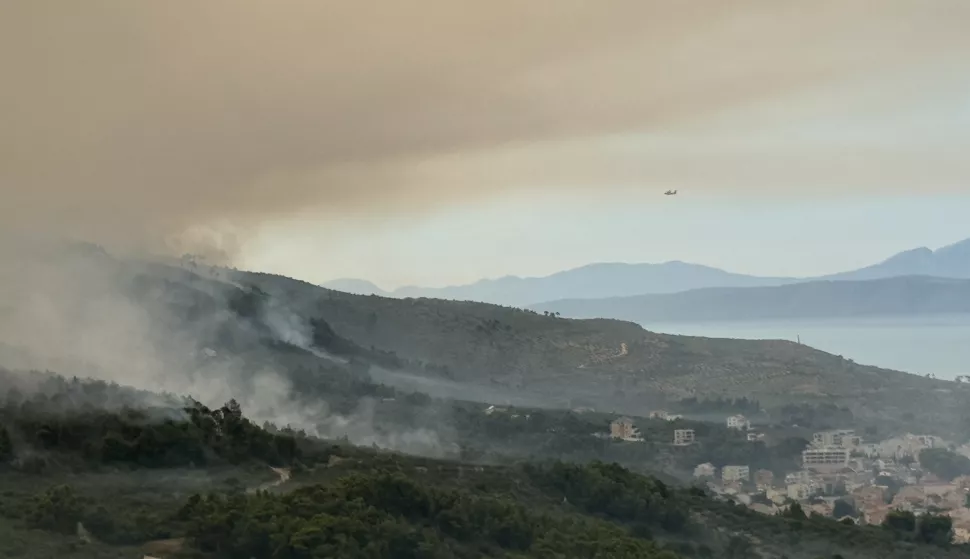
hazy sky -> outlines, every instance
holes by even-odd
[[[965,0],[668,1],[664,0],[416,0],[410,3],[385,0],[208,0],[204,2],[8,0],[0,24],[0,226],[14,233],[45,231],[93,240],[112,247],[220,254],[246,267],[265,268],[317,281],[340,276],[364,276],[388,287],[404,283],[443,284],[508,273],[540,274],[592,261],[690,260],[753,273],[794,274],[840,270],[916,244],[940,245],[970,235],[961,228],[970,178],[970,3]],[[674,200],[658,195],[668,187],[682,190]]]
[[[734,271],[762,275],[813,275],[842,271],[867,265],[901,250],[923,246],[935,248],[970,237],[970,195],[846,196],[800,200],[708,197],[683,191],[676,197],[658,201],[624,200],[611,195],[598,202],[545,196],[515,196],[418,219],[330,222],[309,219],[266,228],[251,247],[243,265],[321,282],[340,277],[367,278],[386,289],[408,284],[434,286],[454,284],[505,275],[542,275],[593,262],[658,262],[678,260],[707,264]],[[333,234],[340,234],[340,242],[320,242]]]

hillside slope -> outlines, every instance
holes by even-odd
[[[903,277],[862,281],[814,281],[781,286],[746,288],[711,288],[664,295],[645,295],[617,298],[555,301],[531,307],[540,312],[558,312],[573,318],[603,317],[640,322],[711,321],[728,321],[766,319],[828,318],[871,316],[901,316],[962,313],[970,313],[970,280],[949,279],[918,276]]]
[[[145,395],[116,385],[30,373],[12,373],[0,387],[0,519],[0,555],[7,557],[201,557],[234,559],[239,557],[318,558],[434,557],[449,558],[508,557],[706,559],[712,557],[788,557],[798,559],[841,556],[862,559],[967,557],[967,546],[949,546],[947,530],[909,531],[841,523],[823,516],[806,517],[796,509],[780,515],[761,514],[703,490],[627,469],[613,460],[584,457],[563,461],[532,455],[526,461],[495,455],[485,462],[470,456],[447,458],[420,457],[322,439],[252,421],[234,400],[215,410],[190,401],[187,408],[116,406],[119,395],[129,402]],[[480,436],[500,448],[506,435],[529,430],[536,436],[536,450],[596,445],[612,450],[612,455],[647,456],[659,450],[651,443],[631,445],[597,438],[589,431],[606,427],[577,423],[577,414],[548,415],[534,410],[530,417],[475,414],[483,425]],[[734,453],[723,445],[709,451],[724,460],[767,453],[722,426],[710,441],[735,438]],[[41,380],[42,391],[30,394],[10,389],[11,382]],[[654,420],[667,441],[674,425]],[[807,441],[794,441],[787,454],[797,454]],[[704,452],[703,443],[678,452]],[[639,422],[652,441],[650,421]]]
[[[556,407],[588,406],[638,415],[681,398],[750,397],[769,407],[793,403],[834,403],[851,407],[860,420],[908,422],[915,428],[949,433],[964,429],[963,410],[970,408],[968,389],[962,385],[859,365],[843,358],[789,342],[710,339],[649,333],[634,323],[612,320],[572,320],[488,304],[424,299],[400,299],[350,295],[279,276],[224,270],[126,262],[103,255],[79,257],[84,265],[61,266],[44,276],[52,284],[26,281],[18,286],[32,296],[8,293],[12,311],[2,316],[0,337],[11,349],[0,356],[28,361],[7,366],[56,370],[69,363],[77,373],[154,389],[206,395],[205,402],[227,400],[227,386],[240,387],[259,405],[256,416],[276,417],[281,403],[325,397],[327,384],[352,385],[355,377],[372,378],[397,386],[402,378],[421,385],[410,390],[441,395],[434,390],[446,386],[452,398],[500,403],[521,396],[517,405]],[[331,379],[317,388],[314,378]]]
[[[237,281],[253,283],[290,306],[325,317],[335,331],[363,347],[373,346],[392,352],[405,359],[435,364],[443,377],[472,385],[501,386],[559,397],[568,402],[580,399],[613,409],[642,409],[657,402],[686,397],[754,397],[767,404],[822,401],[848,404],[860,416],[881,419],[907,417],[915,424],[957,429],[963,422],[962,407],[970,394],[959,384],[856,364],[849,360],[788,341],[747,341],[666,335],[649,332],[633,323],[614,320],[571,320],[487,304],[426,299],[398,299],[358,296],[327,290],[303,282],[272,275],[239,273]]]

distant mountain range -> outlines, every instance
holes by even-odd
[[[459,300],[467,300],[523,307],[540,302],[579,296],[583,298],[601,298],[649,293],[669,293],[713,286],[746,287],[776,285],[797,280],[786,278],[765,278],[732,273],[706,266],[681,262],[668,262],[660,264],[597,263],[543,277],[529,278],[510,276],[497,279],[484,279],[472,284],[439,288],[405,287],[388,292],[365,280],[345,279],[328,282],[324,287],[356,294],[389,296],[398,298],[419,297]]]
[[[599,299],[569,299],[545,303],[530,308],[542,312],[558,313],[568,318],[613,318],[647,324],[653,323],[825,318],[887,316],[915,316],[937,314],[970,313],[970,280],[953,279],[922,276],[905,276],[870,280],[820,280],[778,286],[746,288],[708,288],[670,294],[657,294]]]
[[[707,266],[676,261],[657,264],[596,263],[542,277],[526,278],[511,276],[495,279],[484,279],[471,284],[438,288],[407,286],[388,292],[365,280],[355,279],[340,279],[323,284],[327,288],[361,295],[377,295],[399,298],[432,298],[475,301],[521,307],[528,307],[559,300],[624,298],[639,295],[668,294],[710,288],[741,288],[778,286],[823,280],[857,281],[909,276],[926,276],[956,279],[970,279],[970,238],[934,251],[925,247],[901,252],[880,263],[860,269],[826,276],[802,278],[780,277],[762,277],[733,273]]]

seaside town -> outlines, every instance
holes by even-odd
[[[801,453],[801,469],[781,476],[767,469],[752,470],[748,464],[725,464],[718,467],[711,463],[696,464],[692,477],[720,499],[729,500],[763,514],[774,515],[790,512],[796,504],[806,516],[815,514],[857,524],[882,525],[890,514],[911,514],[915,517],[927,514],[946,515],[953,521],[953,543],[970,543],[970,475],[958,475],[950,479],[934,474],[921,463],[921,456],[931,456],[934,449],[962,458],[970,458],[970,445],[958,445],[935,436],[907,434],[874,442],[866,441],[852,429],[833,429],[814,433],[808,446]],[[611,423],[609,436],[616,441],[638,442],[643,440],[631,419],[622,416]],[[744,432],[750,442],[763,440],[765,435],[752,428],[751,422],[742,415],[733,415],[725,419],[726,427]],[[674,429],[673,446],[688,446],[696,443],[695,429]],[[656,411],[650,414],[651,419],[678,420],[682,416]]]

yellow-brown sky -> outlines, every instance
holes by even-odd
[[[7,0],[0,21],[0,219],[7,225],[45,228],[102,241],[157,245],[194,228],[223,224],[244,236],[258,225],[298,213],[387,215],[429,212],[475,203],[514,189],[645,192],[668,188],[806,195],[848,183],[874,191],[914,187],[939,191],[964,189],[970,174],[965,131],[945,130],[946,118],[896,126],[859,139],[849,134],[970,89],[970,2],[963,0],[666,1],[492,0],[340,1],[320,0],[216,0],[177,2]],[[902,135],[916,129],[927,135],[908,143]],[[839,120],[863,122],[841,132]]]

